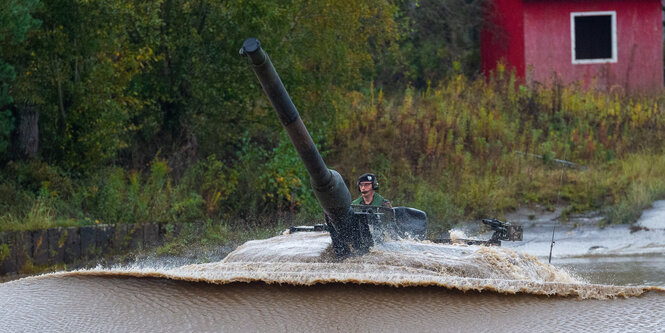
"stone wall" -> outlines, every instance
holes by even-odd
[[[128,251],[160,246],[164,241],[180,234],[184,224],[148,223],[136,224],[93,225],[80,227],[59,228],[31,231],[21,231],[0,233],[0,276],[17,274],[34,273],[46,267],[62,264],[69,265],[79,265],[109,255],[118,254]]]

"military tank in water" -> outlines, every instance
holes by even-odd
[[[334,253],[339,257],[366,254],[373,245],[386,239],[407,238],[419,240],[425,239],[427,231],[427,216],[425,212],[414,208],[404,207],[389,208],[365,206],[353,206],[350,192],[339,173],[327,167],[313,141],[274,67],[268,55],[261,47],[259,40],[250,37],[244,43],[239,53],[248,59],[249,63],[305,166],[309,174],[314,194],[324,212],[326,223],[314,226],[292,227],[290,232],[309,231],[328,231],[331,237]],[[521,227],[513,226],[497,220],[486,220],[491,222],[485,222],[496,230],[490,241],[460,240],[469,244],[500,244],[500,240],[522,240]],[[435,242],[453,242],[448,238],[438,238]]]

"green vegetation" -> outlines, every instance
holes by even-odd
[[[232,227],[227,221],[220,221],[208,220],[203,223],[195,225],[185,225],[180,234],[176,237],[171,236],[167,238],[164,244],[158,247],[153,250],[149,249],[146,251],[155,256],[162,256],[167,257],[173,255],[181,255],[194,252],[201,255],[212,252],[218,252],[219,245],[226,245],[226,251],[231,251],[237,246],[249,240],[268,238],[281,233],[288,228],[293,221],[287,221],[278,219],[274,219],[260,224],[260,226],[254,223],[238,225]],[[197,262],[205,262],[206,258],[197,258]],[[135,253],[129,253],[130,258],[135,257]]]
[[[429,214],[434,232],[462,221],[501,214],[524,204],[568,205],[567,214],[595,210],[605,213],[607,223],[630,223],[654,200],[665,198],[664,96],[630,96],[572,86],[527,86],[500,67],[490,82],[476,77],[478,70],[477,30],[483,1],[447,0],[447,4],[465,9],[438,19],[426,14],[442,1],[421,1],[415,8],[410,1],[227,1],[45,0],[1,3],[0,20],[13,23],[0,37],[0,230],[21,230],[85,224],[201,221],[208,230],[200,243],[231,241],[282,229],[290,219],[302,223],[321,223],[322,213],[310,191],[309,177],[246,63],[237,53],[245,37],[260,37],[329,166],[343,174],[355,196],[354,181],[358,174],[372,170],[381,177],[382,193],[396,205],[418,207]],[[571,161],[586,168],[564,169],[554,159]],[[162,249],[167,253],[181,245],[171,244]]]
[[[2,261],[6,258],[11,255],[11,252],[8,246],[8,245],[3,243],[3,244],[0,245],[0,261]]]
[[[398,203],[422,208],[428,212],[435,225],[445,229],[453,222],[499,215],[520,205],[535,203],[547,206],[567,203],[570,207],[566,213],[603,210],[609,223],[631,223],[655,200],[665,198],[665,159],[661,142],[665,137],[662,97],[635,98],[582,89],[576,86],[547,88],[516,85],[514,78],[500,71],[490,83],[480,80],[470,81],[461,75],[424,91],[406,90],[401,98],[389,100],[372,88],[369,93],[350,92],[346,104],[339,106],[338,112],[343,115],[336,128],[334,161],[341,161],[339,170],[345,175],[356,174],[363,170],[373,170],[381,174],[386,196]],[[553,159],[572,161],[583,167],[567,169]]]

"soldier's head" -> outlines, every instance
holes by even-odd
[[[371,173],[365,173],[358,178],[357,184],[358,186],[358,190],[363,194],[368,194],[366,193],[377,191],[379,188],[377,179],[375,175]]]

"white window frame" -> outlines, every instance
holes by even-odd
[[[585,64],[608,63],[615,63],[618,61],[617,42],[617,34],[616,11],[598,11],[594,12],[571,12],[571,48],[572,64]],[[611,16],[611,27],[612,49],[612,58],[594,59],[576,59],[575,40],[575,18],[581,16]]]

